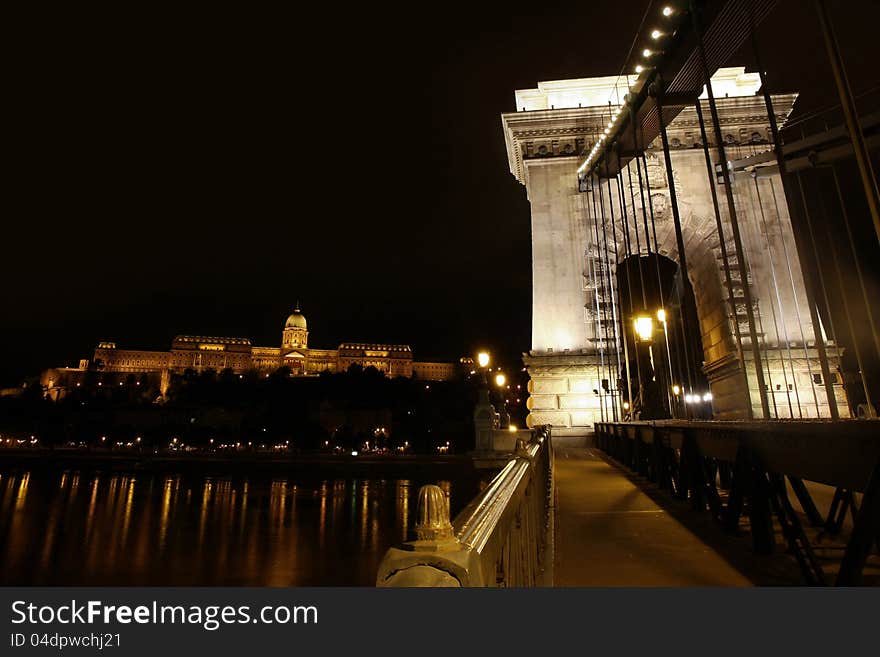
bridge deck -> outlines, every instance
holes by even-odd
[[[771,565],[765,561],[759,567],[746,540],[732,540],[721,532],[706,515],[689,513],[651,493],[650,487],[642,487],[622,470],[606,461],[596,448],[558,445],[555,450],[556,522],[554,579],[555,586],[750,586],[754,584],[779,584],[797,581],[797,571],[775,559]],[[768,565],[780,572],[767,572]]]

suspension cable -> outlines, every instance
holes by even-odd
[[[818,206],[824,220],[821,222],[824,227],[825,236],[827,240],[833,266],[835,272],[846,322],[852,341],[852,346],[856,357],[860,379],[865,396],[868,416],[873,418],[876,414],[873,405],[869,386],[862,356],[862,350],[857,339],[850,306],[837,251],[837,247],[829,229],[824,201],[820,195]],[[839,354],[839,345],[836,341],[836,346]],[[831,310],[829,305],[828,310],[830,316]]]
[[[647,205],[650,218],[651,230],[654,242],[655,263],[661,306],[666,310],[665,296],[660,268],[660,254],[656,228],[656,220],[653,207],[652,194],[645,151],[644,134],[644,126],[642,123],[640,130],[642,137],[642,143],[641,158],[636,158],[640,177],[642,166],[644,170],[643,208],[645,204],[644,197],[647,196]],[[672,315],[668,312],[664,328],[664,336],[670,377],[668,395],[670,399],[670,411],[674,418],[678,416],[678,405],[677,396],[672,388],[675,384],[675,377],[672,364],[672,353],[668,333],[668,322]],[[672,340],[676,347],[675,354],[677,369],[681,372],[680,360],[678,354],[678,341]],[[650,240],[646,237],[646,241],[650,244]],[[647,234],[647,223],[645,229]]]
[[[817,417],[820,418],[818,396],[816,390],[816,385],[813,375],[811,360],[808,350],[806,337],[804,331],[801,317],[800,306],[791,263],[786,243],[785,235],[783,234],[781,241],[786,262],[798,326],[799,330],[809,377],[810,381],[811,389],[816,409]],[[773,179],[769,178],[770,187],[774,203],[775,212],[780,232],[783,233],[783,224],[778,203]]]
[[[778,419],[779,415],[774,385],[773,377],[770,367],[770,351],[765,330],[763,324],[763,314],[760,299],[754,299],[753,305],[757,326],[759,344],[762,344],[764,357],[762,358],[763,366],[766,372],[766,387],[774,418]],[[732,190],[738,214],[748,217],[742,191],[735,176],[732,179]],[[747,258],[745,247],[743,253],[747,268],[751,272],[751,250]],[[748,187],[744,193],[748,196]],[[751,215],[755,215],[753,206]],[[746,231],[750,226],[746,222]],[[753,237],[753,243],[759,241]]]
[[[795,249],[804,282],[804,291],[814,337],[814,343],[818,354],[829,411],[833,420],[839,420],[839,413],[836,397],[830,379],[830,372],[818,309],[813,288],[813,278],[810,269],[806,246],[801,230],[794,229],[795,215],[789,212],[789,219],[792,225],[792,235],[795,241]],[[772,100],[761,60],[754,29],[752,29],[752,45],[761,84],[761,90],[764,100],[781,182],[785,188],[785,177],[786,167],[782,149],[782,143]],[[808,219],[808,210],[799,172],[796,177],[805,214]],[[816,403],[817,418],[821,416],[814,380],[811,386]],[[797,296],[789,262],[789,272],[797,309]],[[807,360],[808,370],[812,371],[809,356]],[[804,340],[804,351],[808,355],[806,339]],[[783,239],[783,247],[788,251]],[[801,332],[803,338],[803,327],[801,323]],[[776,203],[776,196],[774,191],[774,203]],[[779,216],[777,203],[777,216]]]
[[[811,319],[814,326],[814,339],[820,354],[820,363],[829,409],[834,420],[839,419],[839,411],[837,407],[835,394],[832,386],[830,368],[828,362],[824,339],[816,302],[814,301],[810,303]],[[808,234],[812,248],[817,275],[822,293],[826,303],[826,307],[830,309],[817,249],[812,229],[809,208],[806,199],[801,174],[798,170],[795,175],[799,190]],[[829,312],[829,323],[836,350],[837,346],[834,329],[833,318]],[[802,272],[806,275],[807,268],[802,265]]]
[[[618,381],[612,383],[617,383],[618,401],[620,418],[623,419],[621,398],[623,391],[618,383],[623,371],[621,360],[621,347],[619,337],[619,328],[617,314],[617,308],[615,291],[615,287],[611,279],[612,273],[612,269],[610,265],[610,251],[608,246],[607,225],[607,221],[605,213],[606,208],[601,183],[596,182],[599,189],[600,207],[602,211],[603,238],[605,247],[605,260],[606,264],[605,271],[608,282],[608,289],[611,300],[611,307],[613,334],[614,339],[617,363],[617,367],[616,372]],[[615,241],[615,255],[616,253],[616,239]]]
[[[772,248],[773,241],[771,238],[764,210],[764,205],[756,175],[752,174],[757,202],[760,211],[761,223],[767,239],[766,241],[776,303],[779,311],[780,322],[783,330],[783,336],[786,346],[792,378],[792,385],[800,418],[803,417],[800,401],[796,375],[794,367],[790,341],[783,308],[776,271],[775,261]],[[776,323],[776,313],[771,300],[771,308],[773,312],[774,325],[777,335],[777,348],[779,349],[780,363],[783,369],[783,376],[787,391],[789,386],[785,370],[785,364],[779,342],[779,329]],[[788,404],[791,417],[794,417],[790,393],[787,392]],[[784,235],[780,234],[780,240],[784,240]]]
[[[662,97],[663,93],[662,80],[658,79],[655,98],[657,105],[658,116],[666,170],[667,185],[669,190],[678,255],[678,272],[681,283],[679,303],[679,309],[682,337],[682,349],[684,357],[689,390],[693,395],[693,380],[690,362],[690,332],[685,321],[685,305],[689,299],[688,291],[690,288],[685,247],[682,231],[673,171],[672,166],[667,131],[662,119],[663,111]]]
[[[834,165],[830,164],[832,175],[844,225],[846,229],[849,245],[859,282],[862,299],[871,328],[871,333],[873,338],[876,355],[880,359],[880,332],[877,331],[877,326],[869,299],[859,257],[857,253],[846,206],[840,185],[836,169]]]
[[[589,273],[589,285],[592,297],[590,307],[595,309],[595,315],[593,320],[590,324],[598,345],[600,364],[598,369],[600,378],[602,370],[604,370],[604,347],[600,336],[602,326],[598,310],[598,294],[596,285],[595,266],[595,261],[590,252],[592,246],[593,218],[589,203],[584,200],[584,192],[580,192],[579,197],[581,204],[581,210],[585,220],[585,227],[590,238],[584,251],[584,263],[586,267],[585,276]],[[605,408],[603,400],[600,396],[600,420],[605,423]],[[585,304],[585,315],[587,306]]]
[[[764,209],[756,174],[751,175],[753,181],[759,214],[755,209],[751,193],[747,192],[753,216],[760,215],[761,225],[766,238],[767,255],[775,297],[771,297],[770,306],[780,366],[781,367],[790,417],[794,417],[785,362],[783,354],[779,324],[775,306],[773,302],[774,298],[779,303],[779,317],[781,321],[785,343],[789,345],[788,336],[783,311],[779,294],[772,248],[772,240],[767,225]],[[768,369],[770,359],[769,350],[767,350]],[[792,375],[794,378],[794,372],[792,368]]]
[[[733,234],[735,251],[742,280],[746,313],[751,341],[763,417],[768,420],[770,413],[763,373],[762,358],[756,332],[751,292],[749,286],[746,266],[733,195],[723,138],[708,66],[702,29],[693,0],[691,0],[691,10],[694,30],[698,38],[698,48],[702,67],[719,158],[722,164],[721,170],[727,198],[728,214]]]
[[[633,403],[631,381],[631,374],[628,349],[628,342],[620,314],[621,310],[619,308],[615,320],[615,333],[619,340],[622,339],[625,364],[628,401],[631,408]],[[619,284],[619,275],[616,273],[620,266],[620,261],[613,204],[610,178],[607,179],[608,195],[608,204],[610,215],[614,251],[615,267],[615,279]],[[607,152],[606,154],[606,169],[607,167]]]
[[[632,320],[635,316],[634,303],[632,291],[631,265],[632,253],[628,219],[626,209],[625,196],[622,188],[620,171],[619,150],[618,152],[618,174],[614,177],[617,190],[618,200],[621,209],[622,233],[625,237],[625,257],[624,261],[626,272],[629,307],[629,315],[628,320]],[[643,391],[644,383],[639,355],[639,344],[636,336],[634,335],[634,347],[638,387],[639,407],[643,409]],[[628,321],[621,324],[625,344],[628,344]],[[634,400],[630,399],[632,417],[635,410],[634,405]]]

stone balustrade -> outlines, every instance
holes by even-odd
[[[378,569],[377,586],[385,587],[540,586],[552,583],[552,527],[553,511],[551,475],[550,427],[546,426],[531,430],[528,442],[517,431],[518,438],[504,465],[485,490],[451,521],[448,500],[439,487],[428,485],[420,489],[414,540],[388,550]]]

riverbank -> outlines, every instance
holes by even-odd
[[[95,469],[123,472],[141,471],[152,472],[228,473],[233,474],[260,473],[264,472],[325,474],[334,476],[415,477],[430,473],[466,474],[474,471],[474,462],[466,455],[407,455],[375,454],[275,453],[268,452],[196,453],[153,452],[146,450],[129,450],[123,451],[94,449],[88,450],[53,448],[0,450],[0,459],[5,467],[68,469]]]

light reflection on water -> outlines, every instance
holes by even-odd
[[[316,479],[277,477],[204,477],[180,475],[35,470],[30,472],[0,472],[0,585],[217,585],[246,586],[373,585],[379,561],[387,548],[408,538],[418,490],[423,483],[438,483],[450,496],[453,513],[477,493],[478,484],[471,481],[422,482],[405,479]]]

